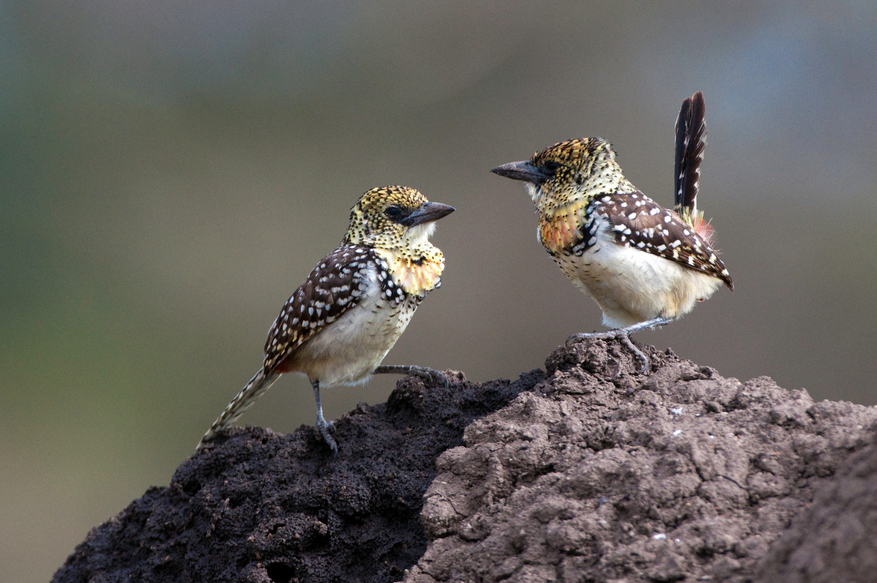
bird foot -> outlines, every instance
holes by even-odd
[[[333,457],[338,455],[338,448],[334,438],[330,435],[330,431],[333,432],[335,431],[334,423],[331,421],[326,421],[322,419],[318,419],[314,426],[319,432],[322,438],[331,449]]]
[[[630,335],[636,332],[650,329],[671,323],[674,319],[661,317],[651,319],[622,328],[601,332],[575,334],[569,337],[566,342],[574,342],[585,338],[600,339],[618,339],[645,364],[640,371],[641,374],[649,374],[650,370],[650,360],[643,351],[636,347],[630,338]]]
[[[605,332],[582,333],[571,335],[566,341],[567,346],[572,342],[576,342],[585,339],[617,339],[623,344],[635,355],[643,362],[643,367],[638,371],[642,374],[649,374],[650,370],[650,361],[644,352],[634,345],[626,329],[617,329]]]
[[[426,367],[411,366],[408,374],[419,377],[434,385],[442,385],[445,389],[449,388],[449,380],[443,373],[434,369]]]
[[[430,368],[411,365],[381,365],[376,368],[374,374],[401,374],[417,376],[434,385],[441,385],[445,388],[449,388],[449,382],[448,377],[441,372]]]

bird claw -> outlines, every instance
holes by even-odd
[[[445,388],[449,388],[449,381],[445,374],[432,368],[416,366],[412,366],[409,371],[409,374],[419,377],[434,385],[441,385]]]
[[[329,434],[335,431],[335,427],[333,421],[318,420],[314,426],[319,432],[322,438],[331,449],[333,457],[338,454],[338,447],[333,437]]]
[[[620,333],[624,333],[617,329],[603,332],[581,333],[574,334],[568,337],[565,343],[568,344],[577,342],[586,339],[614,339],[619,337]]]
[[[565,343],[567,346],[572,342],[577,342],[584,339],[617,339],[623,344],[637,357],[643,362],[643,366],[639,371],[640,374],[648,375],[650,371],[651,361],[644,352],[634,345],[627,331],[623,329],[617,329],[604,332],[584,333],[574,334],[568,337]]]
[[[650,360],[644,352],[634,345],[628,334],[619,335],[619,339],[626,345],[628,349],[636,355],[643,363],[643,367],[639,370],[640,374],[647,375],[650,373],[650,367],[651,365]]]

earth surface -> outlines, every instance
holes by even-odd
[[[781,389],[767,376],[742,382],[646,345],[653,372],[639,375],[640,364],[621,343],[587,340],[558,347],[546,360],[546,369],[527,372],[514,381],[469,382],[462,373],[447,371],[448,386],[415,376],[402,378],[386,404],[361,405],[334,422],[340,453],[335,458],[310,426],[285,435],[258,428],[236,428],[181,464],[167,487],[153,487],[114,518],[93,529],[54,576],[54,582],[381,582],[432,583],[441,581],[486,582],[874,581],[877,573],[877,450],[873,443],[877,409],[844,402],[813,402],[806,391]]]

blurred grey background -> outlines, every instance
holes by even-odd
[[[788,389],[805,388],[815,397],[875,404],[877,255],[877,4],[869,0],[828,3],[790,2],[266,2],[210,3],[28,0],[0,3],[0,453],[0,581],[45,582],[87,534],[153,485],[165,485],[217,414],[260,366],[264,335],[285,300],[320,258],[340,242],[357,196],[374,186],[400,182],[457,208],[432,238],[448,258],[443,287],[429,297],[386,362],[458,369],[479,382],[541,367],[550,351],[572,333],[602,329],[598,307],[571,286],[537,242],[533,208],[521,185],[487,172],[565,138],[598,135],[613,141],[628,179],[665,206],[672,201],[673,125],[682,99],[699,89],[705,92],[709,133],[699,205],[711,220],[738,291],[721,290],[684,320],[638,338],[743,380],[766,374]],[[284,378],[240,420],[286,432],[314,421],[312,392],[303,377]],[[384,402],[397,378],[380,377],[363,387],[334,389],[324,393],[326,417],[338,417],[358,404]]]

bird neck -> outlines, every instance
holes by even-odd
[[[410,295],[417,295],[427,292],[438,286],[444,267],[444,258],[442,252],[428,241],[415,246],[391,249],[387,248],[376,248],[374,252],[386,261],[389,270],[397,285]]]
[[[612,158],[599,158],[582,171],[588,176],[580,184],[574,178],[560,188],[538,193],[534,197],[539,217],[539,236],[543,245],[551,252],[558,253],[573,246],[579,240],[582,228],[587,220],[587,209],[592,202],[604,196],[637,191],[636,187],[625,178],[620,168]]]

